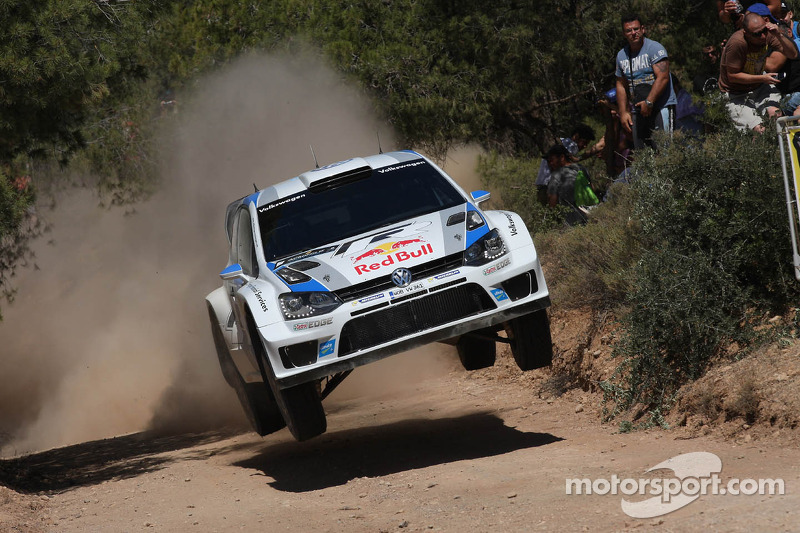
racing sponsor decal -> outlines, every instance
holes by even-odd
[[[299,331],[312,329],[332,324],[333,320],[332,318],[326,318],[318,320],[296,324],[292,327],[294,331]]]
[[[361,304],[366,303],[384,298],[384,294],[380,293],[381,294],[377,294],[364,298],[360,299],[356,302],[354,302],[354,304],[359,303]]]
[[[390,298],[394,299],[401,296],[405,296],[419,291],[425,288],[422,283],[416,283],[404,288],[400,288],[393,290],[389,291]]]
[[[251,284],[248,284],[248,288],[252,291],[255,297],[259,303],[262,309],[265,313],[268,309],[260,289]]]
[[[388,172],[410,167],[414,167],[425,164],[425,161],[421,160],[415,161],[403,164],[389,166],[381,169],[377,169],[377,172],[382,174]]]
[[[486,276],[493,274],[499,270],[506,267],[506,266],[510,265],[510,258],[507,258],[500,262],[485,269],[484,268],[483,274]]]
[[[490,290],[495,299],[499,302],[500,301],[506,300],[509,298],[508,297],[504,290],[503,290],[499,288],[492,288]]]
[[[517,234],[517,229],[512,215],[506,212],[502,213],[507,217],[508,223],[508,228],[510,231],[511,236],[516,236]]]
[[[332,339],[328,341],[319,345],[319,357],[321,358],[330,355],[334,353],[336,339]]]
[[[415,238],[422,238],[419,234],[427,232],[427,228],[433,223],[430,221],[409,223],[375,233],[350,241],[343,243],[335,255],[355,257],[367,251],[376,247],[380,243],[393,238],[397,241]]]
[[[388,243],[388,249],[380,248],[375,248],[371,251],[360,256],[356,261],[365,259],[370,261],[365,261],[360,264],[353,265],[358,276],[364,274],[397,264],[415,258],[435,253],[431,244],[423,244],[414,249],[395,251],[399,248],[405,248],[418,240],[412,239],[413,240],[400,241],[393,243]],[[384,258],[379,260],[377,257],[383,256]]]
[[[372,249],[352,258],[353,262],[357,262],[375,256],[384,255],[393,251],[403,248],[407,246],[426,242],[421,238],[413,238],[397,241],[384,243]]]
[[[460,270],[456,270],[452,271],[437,275],[427,279],[429,280],[427,281],[432,282],[438,280],[444,279],[452,276],[460,274]]]
[[[327,253],[332,252],[338,247],[334,246],[327,246],[329,247],[320,248],[303,252],[302,253],[293,255],[275,262],[275,269],[276,269],[285,264],[293,262],[310,257]]]
[[[258,208],[258,212],[261,213],[268,211],[276,207],[290,203],[305,197],[306,196],[305,192],[295,196],[285,198],[265,205]]]

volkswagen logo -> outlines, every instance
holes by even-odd
[[[407,286],[411,283],[412,279],[412,275],[409,269],[403,268],[399,268],[394,270],[391,276],[392,281],[396,286],[401,288]]]

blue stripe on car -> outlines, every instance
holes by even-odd
[[[256,205],[261,192],[260,191],[252,194],[246,197],[242,200],[243,205],[248,205],[252,203]]]

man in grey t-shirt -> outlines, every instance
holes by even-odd
[[[677,101],[672,85],[669,69],[669,60],[665,48],[659,43],[645,37],[645,28],[637,14],[624,15],[621,19],[623,34],[628,44],[618,52],[616,60],[616,85],[618,109],[621,123],[625,130],[633,134],[635,148],[640,148],[646,144],[651,144],[652,132],[659,129],[669,132],[673,132],[674,111]]]

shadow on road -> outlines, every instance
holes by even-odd
[[[158,456],[163,453],[221,441],[242,432],[241,428],[198,433],[166,436],[160,433],[142,432],[125,436],[83,443],[16,458],[0,460],[0,483],[18,492],[31,493],[66,490],[80,486],[97,484],[107,480],[129,478],[160,469],[177,459],[173,456]]]
[[[504,425],[503,420],[489,413],[477,413],[461,417],[432,420],[413,420],[330,433],[304,443],[290,442],[270,446],[254,457],[234,464],[238,466],[258,470],[275,479],[270,485],[275,489],[290,492],[306,492],[344,484],[354,478],[379,476],[456,461],[495,456],[518,450],[546,445],[563,440],[551,434],[522,432]]]

